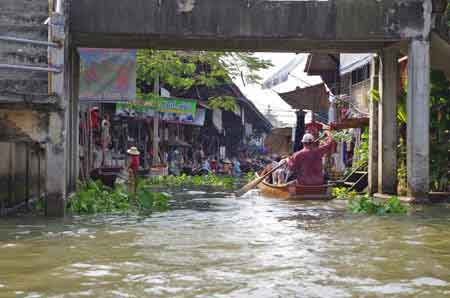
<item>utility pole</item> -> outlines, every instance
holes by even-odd
[[[158,105],[155,109],[153,120],[153,158],[152,165],[154,166],[160,163],[159,156],[159,114]],[[154,92],[157,96],[157,101],[159,101],[160,92],[159,75],[155,78],[154,87]]]

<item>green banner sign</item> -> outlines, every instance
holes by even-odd
[[[194,100],[173,98],[153,97],[144,97],[143,105],[146,107],[157,110],[160,112],[182,114],[190,114],[195,115],[196,111],[196,106],[197,102]]]

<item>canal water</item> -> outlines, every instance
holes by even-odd
[[[294,203],[264,198],[253,192],[240,200],[227,193],[210,193],[187,191],[175,197],[170,211],[149,216],[87,216],[53,220],[29,216],[4,219],[0,219],[0,297],[227,297],[434,297],[450,297],[450,208],[446,205],[421,209],[407,216],[381,217],[349,214],[343,201]]]

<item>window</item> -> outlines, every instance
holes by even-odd
[[[367,64],[353,71],[352,72],[352,85],[366,80],[370,78],[370,64]]]

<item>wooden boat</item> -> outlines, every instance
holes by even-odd
[[[258,186],[264,196],[270,197],[291,200],[332,200],[331,188],[332,190],[332,185],[328,184],[315,186],[301,185],[297,185],[294,183],[277,185],[271,184],[263,180]]]

